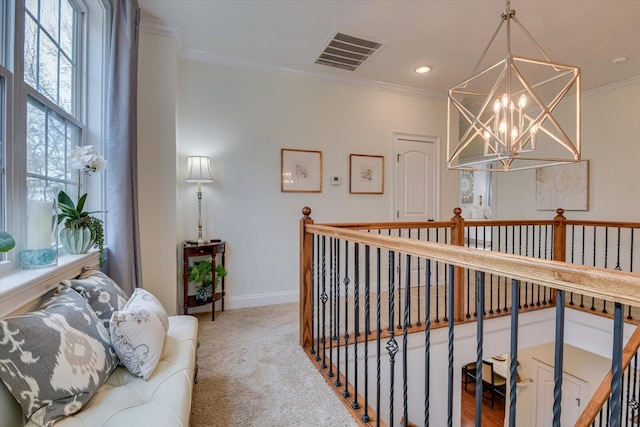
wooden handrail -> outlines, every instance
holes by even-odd
[[[593,220],[566,220],[566,225],[590,226],[592,227],[594,226],[618,228],[640,228],[640,222],[601,221]]]
[[[354,242],[383,248],[433,260],[515,279],[582,294],[586,296],[616,301],[640,307],[640,274],[617,271],[541,259],[532,258],[504,253],[494,253],[490,251],[398,237],[393,237],[312,224],[306,226],[307,232],[338,238]]]
[[[611,392],[612,371],[609,371],[594,394],[590,402],[586,405],[584,410],[574,425],[576,427],[586,427],[590,426],[609,397]],[[622,355],[622,372],[627,369],[632,359],[640,347],[640,328],[636,327],[635,331],[624,348]]]

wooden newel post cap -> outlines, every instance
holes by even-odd
[[[310,216],[311,212],[311,208],[307,207],[305,207],[302,209],[302,213],[305,218],[308,218]]]
[[[556,210],[557,216],[558,217],[564,217],[563,215],[565,211],[563,208],[559,208]]]
[[[459,207],[455,207],[457,208],[454,208],[453,212],[455,216],[460,216],[462,212],[462,209]]]

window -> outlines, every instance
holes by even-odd
[[[101,176],[85,183],[69,163],[69,153],[76,145],[92,145],[101,153],[104,130],[106,61],[108,56],[110,0],[0,0],[0,228],[9,231],[15,238],[18,246],[8,254],[0,254],[0,272],[16,267],[12,263],[2,262],[15,260],[26,232],[27,189],[33,184],[55,186],[73,196],[86,184],[91,186],[91,200],[86,204],[89,210],[107,210],[103,202]],[[0,295],[6,282],[0,284]]]

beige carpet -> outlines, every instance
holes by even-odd
[[[210,313],[198,314],[200,347],[198,351],[199,381],[194,387],[191,417],[191,426],[344,426],[357,426],[352,417],[298,345],[298,303],[217,312],[215,322],[210,321]]]

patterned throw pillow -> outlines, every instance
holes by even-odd
[[[166,331],[158,311],[159,301],[148,292],[141,289],[136,290],[123,310],[114,312],[111,318],[110,329],[112,344],[122,364],[133,374],[147,380],[151,377],[160,359],[166,335]],[[162,312],[166,318],[166,313],[160,304]]]
[[[125,309],[130,311],[134,308],[143,308],[151,310],[157,315],[163,326],[165,333],[168,331],[169,324],[168,315],[161,302],[151,293],[141,288],[136,288],[126,304]]]
[[[113,312],[121,309],[126,304],[128,297],[126,293],[111,279],[99,270],[88,269],[83,272],[78,279],[66,280],[61,281],[62,284],[75,290],[85,298],[101,320],[105,328],[109,331],[109,321]]]
[[[40,310],[0,320],[0,377],[21,406],[24,415],[39,426],[50,426],[57,420],[80,410],[106,380],[117,364],[117,358],[110,344],[109,335],[86,300],[72,289],[60,286],[57,294],[43,303]]]

